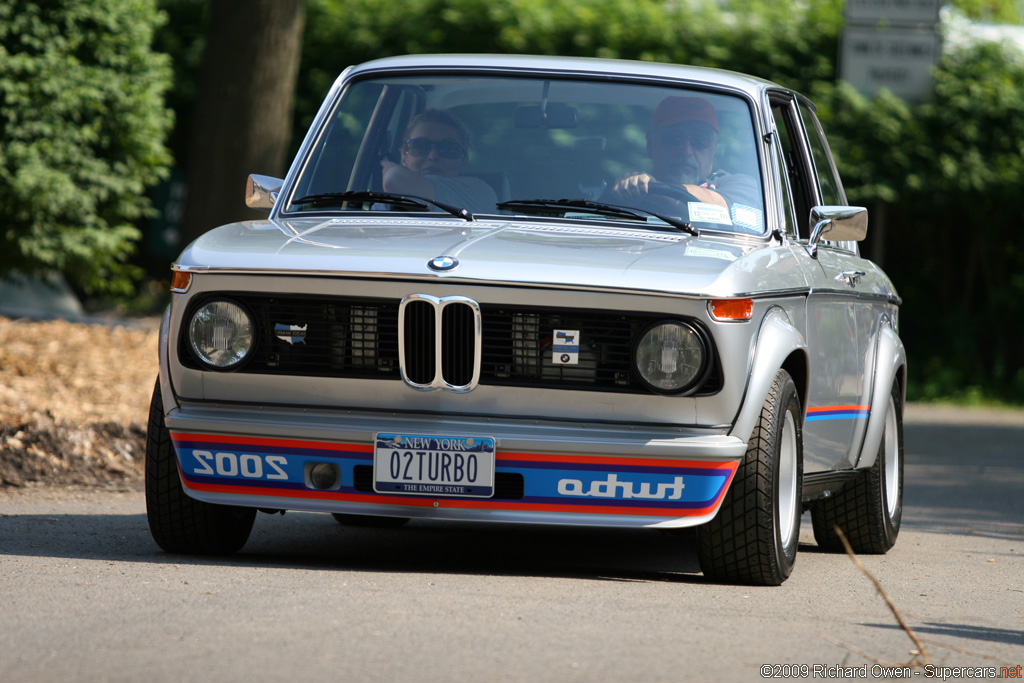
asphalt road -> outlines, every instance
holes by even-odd
[[[149,538],[142,493],[38,488],[0,492],[0,681],[480,681],[760,681],[763,665],[782,665],[772,673],[811,680],[898,672],[874,667],[922,660],[869,579],[845,556],[817,552],[806,515],[796,570],[781,588],[753,588],[708,584],[699,572],[691,534],[413,522],[403,529],[375,531],[339,527],[327,514],[259,515],[253,536],[241,554],[229,558],[197,559],[163,554]],[[906,507],[899,542],[888,555],[861,557],[920,639],[935,666],[968,667],[976,673],[1024,664],[1024,414],[910,408],[907,421]],[[956,680],[955,671],[917,668],[911,677]]]

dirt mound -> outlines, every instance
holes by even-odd
[[[57,321],[35,322],[0,318],[0,486],[23,486],[43,484],[136,487],[141,485],[149,401],[158,369],[157,352],[158,320],[149,320],[118,326]]]

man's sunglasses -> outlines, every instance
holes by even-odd
[[[405,141],[404,150],[413,157],[424,157],[431,153],[431,149],[436,149],[439,157],[446,159],[458,159],[463,157],[465,153],[465,149],[460,143],[449,140],[436,141],[421,137],[408,139]]]
[[[663,145],[676,147],[681,146],[688,141],[690,146],[693,150],[700,151],[708,149],[714,142],[715,138],[715,134],[710,131],[664,131],[659,133],[658,138],[659,143]]]

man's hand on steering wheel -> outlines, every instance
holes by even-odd
[[[657,181],[652,175],[640,172],[624,175],[616,181],[611,190],[611,194],[619,200],[638,202],[648,199],[650,195],[656,195],[683,203],[700,200],[683,187],[668,184]]]

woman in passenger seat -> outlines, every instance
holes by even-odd
[[[406,133],[402,147],[401,164],[386,160],[381,161],[383,188],[386,192],[432,199],[474,212],[494,213],[497,200],[495,192],[486,182],[478,178],[461,175],[468,161],[470,138],[468,129],[456,116],[444,110],[428,109],[412,119]]]

